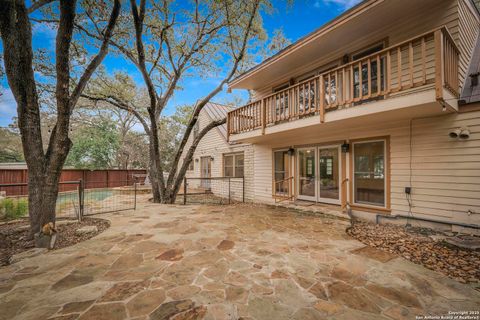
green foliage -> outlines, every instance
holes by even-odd
[[[101,119],[98,123],[82,126],[73,134],[73,145],[66,162],[66,166],[72,166],[76,168],[89,169],[104,169],[112,167],[119,145],[119,139],[115,124],[112,120]]]
[[[26,216],[28,212],[28,203],[27,199],[23,198],[19,198],[15,199],[11,198],[5,198],[0,201],[0,216],[8,220],[17,219]]]
[[[0,162],[20,162],[24,160],[23,156],[22,149],[21,139],[19,134],[13,130],[9,128],[0,128]]]

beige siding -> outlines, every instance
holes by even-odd
[[[351,53],[384,39],[387,39],[388,46],[391,46],[426,32],[445,25],[451,33],[454,40],[460,49],[460,59],[459,63],[460,85],[462,85],[474,45],[474,41],[480,29],[478,17],[472,9],[474,8],[466,4],[467,0],[443,0],[438,2],[436,6],[432,7],[428,4],[421,10],[401,16],[395,21],[391,21],[385,22],[385,26],[374,31],[366,33],[364,37],[360,37],[356,40],[344,46],[339,46],[338,50],[332,51],[313,62],[305,65],[305,67],[285,74],[284,78],[278,79],[272,79],[272,82],[265,85],[265,86],[252,91],[252,97],[256,100],[272,93],[272,88],[293,78],[297,78],[310,71],[340,59],[346,53]],[[429,67],[433,68],[433,48],[427,48],[429,54],[426,59],[431,61]],[[408,62],[404,57],[403,68],[408,69]],[[392,78],[395,82],[395,74],[392,74]],[[395,61],[392,61],[392,65],[395,66]],[[403,56],[407,56],[406,51]]]
[[[391,204],[392,214],[408,214],[408,206],[403,189],[410,184],[410,158],[412,162],[412,192],[413,204],[412,213],[417,216],[426,216],[441,219],[471,223],[480,223],[480,111],[421,119],[413,119],[412,124],[412,134],[411,147],[409,138],[410,126],[409,120],[380,124],[374,127],[358,127],[342,128],[341,133],[325,134],[322,138],[306,137],[301,140],[294,137],[273,145],[255,144],[255,201],[272,203],[272,149],[300,145],[371,137],[390,136],[391,176]],[[453,140],[448,137],[448,130],[459,127],[468,127],[471,133],[470,138],[464,141]],[[478,214],[467,215],[468,209]]]
[[[201,177],[201,157],[214,157],[211,166],[211,177],[223,177],[223,154],[244,152],[245,200],[253,200],[253,187],[254,183],[253,178],[253,146],[241,144],[239,145],[230,145],[226,140],[219,130],[215,128],[209,131],[200,142],[193,157],[194,171],[187,171],[186,178],[197,177]],[[224,196],[228,196],[228,181],[217,180],[211,182],[212,191],[218,195]],[[242,190],[243,187],[241,179],[232,179],[231,184],[231,195],[237,200],[241,200]],[[199,116],[199,121],[200,131],[212,121],[206,112],[202,111]],[[190,187],[199,187],[199,181],[192,180],[189,184]],[[193,138],[191,135],[185,148],[185,153],[191,145]]]

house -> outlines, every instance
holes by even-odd
[[[211,130],[202,138],[197,147],[186,175],[188,182],[188,193],[203,192],[207,191],[211,192],[215,195],[225,198],[231,197],[233,200],[242,201],[253,201],[253,147],[249,144],[227,141],[227,132],[226,123]],[[185,150],[188,150],[197,134],[212,121],[226,118],[228,112],[234,109],[226,105],[210,102],[199,112],[199,117],[192,134],[189,138],[186,145]]]
[[[253,161],[252,201],[263,203],[319,203],[340,208],[351,208],[354,215],[370,218],[398,216],[454,224],[457,228],[480,225],[480,94],[478,76],[480,61],[480,21],[478,9],[472,0],[366,0],[229,82],[229,90],[250,90],[253,94],[252,102],[228,112],[227,129],[229,143],[251,144]]]

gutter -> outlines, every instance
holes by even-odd
[[[434,219],[425,218],[421,217],[416,217],[404,215],[398,215],[386,216],[381,214],[377,214],[375,220],[378,225],[380,221],[380,218],[384,218],[390,220],[406,219],[422,221],[436,223],[444,224],[449,225],[453,225],[463,227],[476,229],[480,229],[480,225],[474,224],[470,224],[458,222],[453,222]]]

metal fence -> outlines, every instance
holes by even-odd
[[[105,187],[104,181],[90,181],[86,183],[82,180],[76,181],[65,181],[59,182],[59,191],[56,204],[56,216],[60,218],[75,218],[80,220],[84,216],[117,211],[136,209],[137,191],[137,182],[130,186],[130,181],[122,180],[113,182],[114,187]],[[12,183],[10,184],[0,184],[0,219],[16,219],[28,216],[28,183]]]
[[[232,177],[220,177],[198,178],[191,177],[193,178],[184,178],[183,187],[177,198],[182,200],[183,204],[191,203],[212,204],[227,204],[245,202],[245,183],[243,177],[236,178]]]

